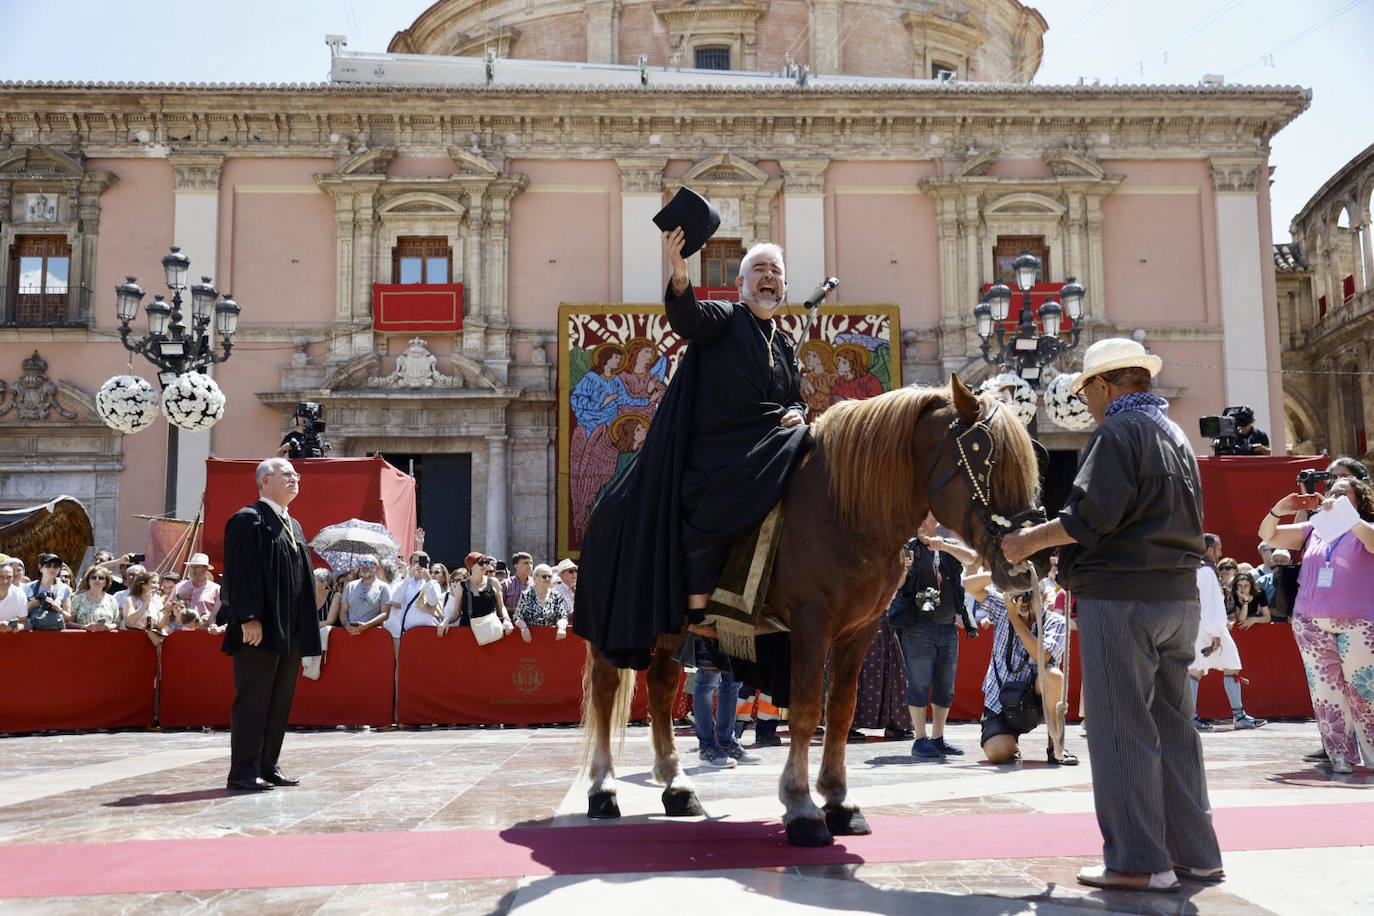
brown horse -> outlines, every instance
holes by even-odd
[[[871,832],[857,805],[847,798],[844,752],[854,712],[859,668],[882,615],[902,577],[900,549],[928,511],[980,553],[1000,588],[1031,588],[1033,569],[1010,569],[999,549],[1000,531],[1033,511],[1038,497],[1038,469],[1030,437],[1013,415],[985,396],[979,398],[954,375],[947,389],[897,389],[865,401],[844,401],[828,409],[813,425],[815,447],[796,469],[783,502],[784,523],[766,603],[791,632],[790,753],[779,784],[789,842],[804,846],[828,845],[837,836]],[[616,669],[596,648],[590,648],[584,675],[584,724],[590,768],[589,817],[618,817],[609,742],[613,722],[623,735],[633,684],[632,671]],[[662,634],[647,675],[655,780],[666,786],[662,796],[666,814],[680,816],[704,813],[677,755],[670,713],[682,670],[674,655],[685,635]],[[824,746],[817,787],[825,808],[816,807],[808,786],[808,748],[821,716],[823,670],[829,655],[832,666]]]

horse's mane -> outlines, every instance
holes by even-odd
[[[917,454],[916,424],[928,412],[952,405],[952,390],[948,388],[900,388],[866,400],[844,400],[827,409],[811,427],[827,461],[830,495],[845,529],[912,532],[921,520],[920,506],[927,501],[924,491],[929,454]],[[1030,437],[1008,409],[995,410],[989,422],[996,449],[992,478],[994,509],[1012,513],[1035,502],[1039,487],[1038,467]],[[978,397],[981,415],[986,416],[992,401],[986,394]]]

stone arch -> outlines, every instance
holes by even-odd
[[[983,208],[983,218],[1012,214],[1019,216],[1030,214],[1044,216],[1062,217],[1067,211],[1067,206],[1052,198],[1035,192],[1012,192],[996,199]]]
[[[685,185],[702,194],[714,204],[721,218],[721,224],[716,234],[722,238],[739,237],[745,250],[757,242],[770,240],[772,236],[771,204],[783,186],[783,179],[772,177],[756,164],[729,153],[719,153],[695,162],[680,178],[664,179],[664,191],[670,195]],[[700,253],[689,259],[689,273],[693,283],[701,283]]]
[[[25,147],[12,150],[0,157],[0,173],[23,173],[27,178],[83,177],[86,173],[85,166],[81,160],[58,150],[42,147]]]
[[[383,218],[396,214],[429,214],[450,219],[463,218],[469,210],[460,203],[443,195],[431,192],[418,191],[400,194],[383,202],[377,209],[378,216]]]
[[[1295,453],[1301,453],[1306,450],[1304,445],[1314,450],[1318,448],[1317,439],[1322,429],[1321,412],[1315,409],[1305,396],[1297,392],[1286,389],[1283,393],[1283,405],[1285,421],[1285,432],[1289,449]]]
[[[683,184],[693,184],[699,181],[714,181],[729,180],[745,182],[769,180],[769,175],[756,165],[730,153],[720,153],[695,163],[681,179]]]

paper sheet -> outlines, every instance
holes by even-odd
[[[1342,535],[1351,530],[1360,519],[1358,512],[1348,498],[1341,498],[1334,501],[1330,508],[1316,513],[1310,518],[1313,528],[1317,535],[1327,544],[1331,544]]]

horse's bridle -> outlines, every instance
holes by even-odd
[[[1009,519],[994,512],[991,502],[992,492],[991,476],[997,460],[996,444],[989,425],[992,418],[1002,407],[1001,402],[994,401],[986,416],[981,416],[970,426],[956,414],[930,459],[926,475],[926,493],[928,498],[961,473],[973,494],[965,520],[965,530],[971,532],[973,515],[977,516],[992,543],[993,550],[997,550],[1003,536],[1016,529],[1046,521],[1046,516],[1042,507],[1032,507]],[[954,465],[932,484],[932,478],[946,442],[953,438],[955,457]]]

